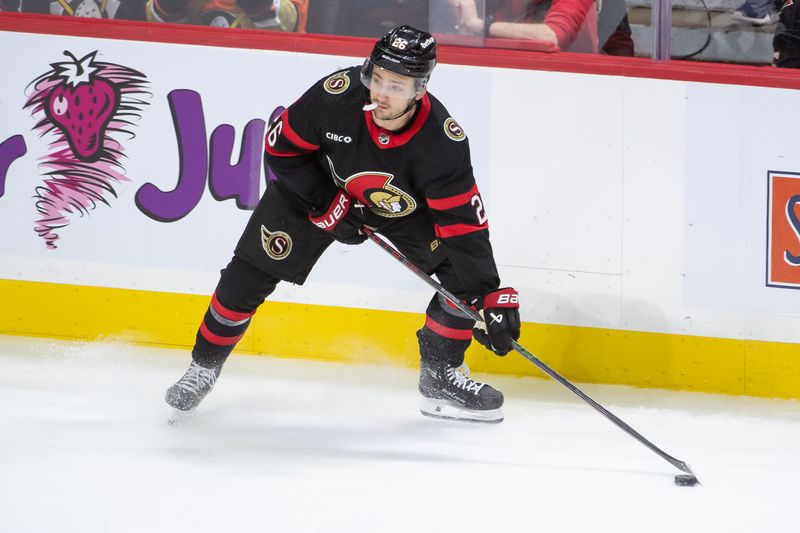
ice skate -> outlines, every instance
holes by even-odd
[[[193,361],[189,368],[179,381],[166,390],[165,402],[176,410],[168,421],[171,425],[185,420],[188,416],[199,404],[202,400],[213,388],[219,375],[221,367],[206,368]]]
[[[421,364],[419,390],[423,397],[420,407],[421,413],[426,416],[443,419],[474,422],[497,423],[504,421],[501,409],[504,399],[502,393],[485,383],[477,382],[468,377],[469,370],[466,365],[456,368],[444,362],[427,362],[423,360]]]

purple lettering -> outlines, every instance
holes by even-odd
[[[172,222],[183,218],[199,203],[205,187],[208,170],[208,155],[204,115],[200,95],[195,91],[180,89],[169,92],[168,97],[178,141],[179,158],[180,164],[178,182],[174,190],[166,192],[162,191],[151,183],[144,184],[137,192],[135,197],[136,205],[144,214],[153,219],[164,222]],[[161,154],[153,154],[154,159]]]
[[[0,198],[5,194],[5,182],[8,170],[13,162],[27,153],[27,149],[25,141],[22,135],[15,135],[0,143]]]
[[[230,165],[234,142],[235,132],[233,127],[227,124],[223,124],[217,127],[211,135],[210,148],[210,171],[209,188],[212,195],[216,200],[221,201],[235,197],[237,208],[251,210],[255,208],[260,198],[259,185],[263,147],[263,141],[266,123],[260,119],[253,119],[245,126],[239,158],[236,164]]]

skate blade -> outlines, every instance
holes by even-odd
[[[487,410],[478,410],[468,409],[454,404],[446,400],[439,400],[427,398],[422,398],[420,406],[420,410],[421,414],[433,418],[463,422],[489,423],[496,424],[502,422],[504,417],[501,409]]]
[[[190,410],[186,411],[173,408],[171,413],[167,420],[167,424],[171,426],[175,426],[185,424],[191,420],[193,416],[194,410]]]

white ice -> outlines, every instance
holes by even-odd
[[[0,336],[0,533],[187,532],[580,532],[770,532],[797,531],[798,475],[800,471],[800,402],[588,385],[581,388],[661,448],[692,465],[703,485],[692,488],[674,486],[676,469],[606,420],[559,384],[543,379],[485,376],[506,393],[505,422],[495,426],[436,421],[419,415],[415,372],[405,368],[349,365],[237,355],[229,360],[215,389],[186,426],[168,427],[163,392],[188,367],[188,352],[108,343],[82,343]]]

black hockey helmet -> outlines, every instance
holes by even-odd
[[[418,86],[420,90],[424,87],[432,72],[436,63],[436,41],[430,33],[416,29],[407,25],[403,25],[392,30],[379,39],[375,45],[370,56],[364,63],[361,73],[361,79],[365,86],[369,87],[369,81],[372,75],[372,71],[375,66],[406,76],[418,79]]]

